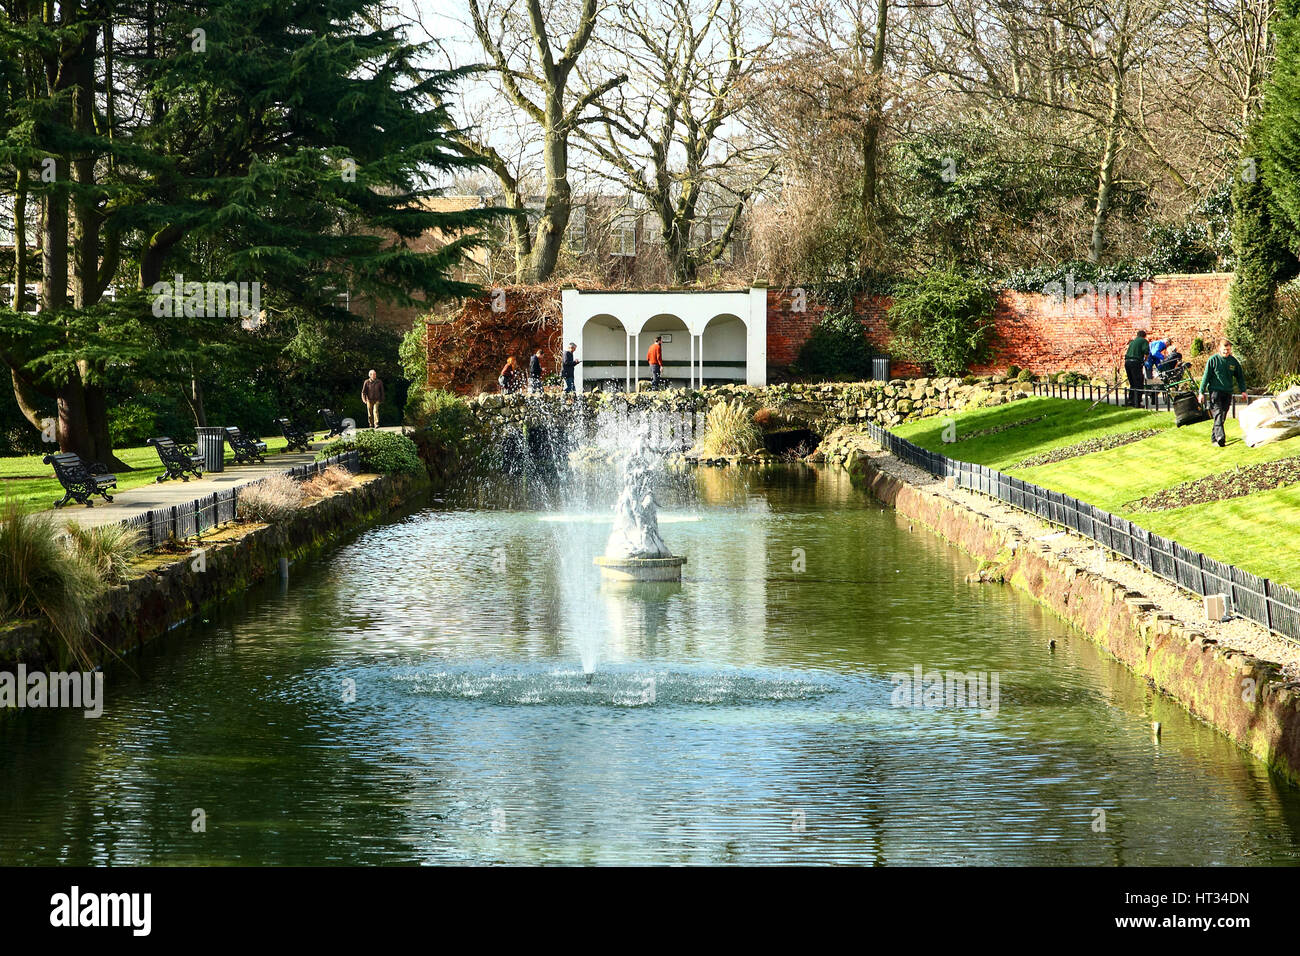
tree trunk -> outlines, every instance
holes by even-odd
[[[559,253],[570,216],[571,202],[571,189],[567,179],[567,133],[556,130],[562,115],[559,103],[553,100],[547,116],[551,121],[545,135],[544,156],[547,179],[547,191],[544,209],[538,224],[536,240],[532,253],[531,280],[537,283],[547,282],[555,271]]]
[[[21,314],[27,310],[28,296],[26,288],[28,271],[27,244],[27,228],[28,170],[20,165],[16,176],[13,235],[15,241],[13,311]],[[20,412],[31,425],[41,431],[45,431],[40,409],[41,393],[30,376],[21,366],[21,362],[12,356],[6,355],[5,360],[9,366],[14,397]]]
[[[876,25],[870,64],[870,83],[868,115],[862,138],[863,170],[861,194],[864,250],[870,246],[876,232],[878,217],[878,161],[880,129],[883,123],[883,80],[887,26],[888,0],[878,0]]]
[[[1105,249],[1105,229],[1114,187],[1114,169],[1119,147],[1119,130],[1122,116],[1124,68],[1122,62],[1117,62],[1111,86],[1111,97],[1099,174],[1098,190],[1091,237],[1090,260],[1093,264],[1099,264]],[[1118,56],[1123,57],[1124,53],[1122,46]]]
[[[190,390],[187,399],[196,423],[196,427],[207,427],[203,388],[197,374],[192,371]]]

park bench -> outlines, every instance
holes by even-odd
[[[337,435],[343,435],[345,428],[341,421],[331,408],[323,408],[318,411],[323,419],[328,430],[328,433],[325,437],[327,440]]]
[[[308,450],[312,437],[304,426],[293,423],[290,419],[281,418],[276,420],[287,442],[286,451]]]
[[[58,453],[45,456],[42,461],[53,466],[56,476],[66,493],[63,499],[55,502],[54,507],[59,508],[74,500],[93,508],[92,496],[98,494],[111,503],[114,499],[106,492],[117,485],[117,477],[109,472],[107,467],[99,463],[86,464],[76,453]]]
[[[203,457],[198,454],[194,446],[178,445],[169,436],[147,439],[147,444],[154,446],[165,469],[165,473],[157,478],[156,483],[178,477],[183,481],[188,481],[187,472],[197,478],[202,478]]]
[[[226,427],[227,439],[234,453],[235,464],[246,463],[262,463],[262,455],[267,449],[265,442],[243,436],[238,427]]]

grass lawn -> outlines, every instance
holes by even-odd
[[[899,436],[954,458],[983,464],[1086,501],[1215,558],[1300,589],[1300,484],[1225,500],[1162,511],[1137,511],[1134,504],[1146,495],[1197,478],[1271,460],[1300,456],[1300,438],[1248,449],[1234,420],[1227,422],[1227,446],[1221,449],[1209,444],[1211,422],[1175,429],[1171,415],[1102,405],[1089,412],[1089,402],[1034,397],[994,408],[971,410],[955,415],[957,442],[942,441],[947,419],[939,417],[906,423],[893,429]],[[1020,468],[1017,463],[1034,454],[1099,436],[1159,428],[1161,433],[1133,443],[1041,466]],[[1001,432],[962,440],[963,435],[1039,416],[1043,419]]]
[[[0,497],[15,500],[24,511],[46,510],[64,496],[64,491],[55,477],[51,466],[42,464],[41,459],[45,454],[0,458]],[[116,472],[118,480],[117,492],[151,483],[164,472],[154,447],[146,446],[116,450],[117,457],[133,470]],[[268,447],[268,455],[284,451],[286,440],[281,436],[263,437]],[[227,445],[225,459],[228,465],[233,464],[233,452]]]

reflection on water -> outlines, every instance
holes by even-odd
[[[746,472],[701,470],[660,495],[667,544],[688,559],[682,584],[632,587],[603,584],[592,562],[608,535],[608,503],[561,504],[554,512],[432,509],[362,534],[279,589],[271,584],[221,613],[108,673],[105,716],[29,712],[0,728],[0,863],[765,862],[1100,864],[1293,862],[1299,857],[1300,799],[1262,768],[1009,589],[965,585],[968,560],[852,491],[842,474],[789,468]],[[934,670],[998,674],[998,709],[891,707],[891,673]],[[206,811],[207,832],[191,831],[193,809]]]

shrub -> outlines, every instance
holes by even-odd
[[[1009,379],[1016,379],[1019,374],[1020,374],[1021,370],[1019,366],[1013,364],[1013,365],[1008,366],[1006,374]]]
[[[412,388],[408,396],[405,412],[405,421],[435,444],[445,445],[458,443],[469,435],[476,421],[467,403],[459,396],[447,390],[436,388]]]
[[[952,272],[933,271],[899,283],[886,319],[894,336],[892,349],[903,359],[931,366],[937,375],[956,376],[965,373],[970,366],[989,357],[993,324],[994,293],[983,279],[965,277]]]
[[[71,550],[93,567],[104,582],[111,584],[120,583],[127,579],[132,559],[140,552],[140,536],[138,530],[119,524],[112,524],[91,528],[84,527],[70,519],[65,526]]]
[[[856,379],[865,378],[871,371],[872,349],[867,341],[861,324],[849,307],[837,310],[828,310],[814,328],[801,348],[795,364],[801,375],[816,377],[849,376]]]
[[[1017,381],[1024,382],[1032,382],[1036,380],[1036,376],[1029,370],[1025,369],[1020,371],[1017,377]]]
[[[1206,349],[1205,343],[1203,338],[1198,336],[1191,342],[1190,353],[1190,357],[1197,357],[1205,353]]]
[[[764,407],[757,410],[753,416],[753,421],[756,426],[765,429],[771,425],[775,416],[775,412],[772,408]]]
[[[1276,395],[1289,389],[1300,386],[1300,373],[1295,373],[1281,376],[1268,383],[1266,390],[1269,394]]]
[[[704,433],[697,443],[696,450],[705,457],[717,457],[752,453],[762,447],[762,436],[752,417],[738,399],[730,402],[720,402],[710,408],[705,418]]]
[[[244,486],[239,491],[237,502],[237,515],[240,519],[273,523],[290,517],[302,507],[304,499],[304,489],[299,482],[285,474],[277,474]]]
[[[73,657],[84,662],[88,660],[85,642],[92,612],[107,587],[96,568],[74,548],[66,548],[52,516],[45,514],[24,514],[13,501],[3,506],[0,527],[0,619],[44,618],[62,639]]]
[[[316,460],[324,460],[355,448],[359,451],[361,467],[364,471],[385,474],[424,474],[424,466],[419,456],[416,444],[411,439],[399,434],[374,430],[360,430],[351,439],[340,439],[330,443],[316,455]]]

